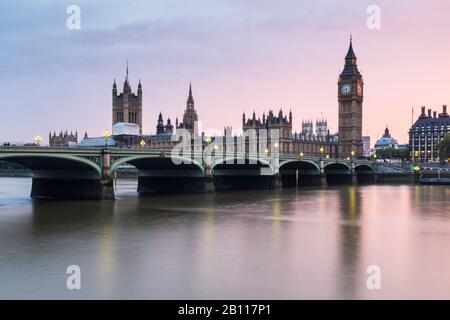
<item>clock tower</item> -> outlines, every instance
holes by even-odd
[[[352,46],[352,39],[350,36],[350,45],[345,60],[345,66],[339,78],[338,85],[339,122],[339,127],[338,131],[339,137],[338,142],[339,146],[338,150],[338,154],[340,158],[352,157],[352,152],[356,158],[363,155],[362,132],[362,123],[363,83],[362,76],[357,67],[357,59]]]

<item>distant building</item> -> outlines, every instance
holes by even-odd
[[[363,150],[363,156],[367,157],[370,156],[371,147],[370,140],[370,136],[362,136]]]
[[[159,135],[172,135],[173,133],[174,126],[171,123],[171,121],[169,117],[166,124],[164,124],[162,113],[160,113],[158,119],[156,129],[156,134]]]
[[[119,123],[114,124],[112,128],[112,134],[113,136],[122,135],[139,135],[140,133],[140,126],[136,124],[119,122]]]
[[[114,79],[112,94],[112,125],[115,125],[117,123],[130,123],[139,125],[139,134],[142,134],[142,86],[140,80],[138,85],[137,94],[133,94],[128,78],[128,63],[127,65],[126,76],[123,87],[123,92],[118,95],[116,83]]]
[[[179,142],[172,139],[175,128],[172,124],[170,119],[164,124],[162,113],[160,113],[158,119],[156,127],[156,134],[150,135],[141,135],[142,128],[140,124],[127,122],[116,122],[113,126],[112,135],[107,141],[102,137],[88,138],[86,134],[84,139],[76,146],[81,147],[103,147],[107,145],[108,147],[129,148],[144,148],[171,149]],[[190,85],[186,108],[184,113],[183,122],[179,124],[177,123],[176,128],[183,128],[188,130],[193,136],[195,129],[194,121],[198,121],[198,116],[194,106],[194,102],[192,92],[192,88]],[[138,89],[138,96],[143,92]]]
[[[309,139],[310,138],[313,136],[313,122],[309,120],[305,120],[307,121],[302,121],[301,133],[307,138]]]
[[[279,150],[281,153],[292,154],[318,156],[322,154],[323,156],[336,157],[337,155],[337,141],[332,140],[333,138],[328,134],[324,137],[318,137],[313,134],[313,124],[311,121],[307,122],[303,121],[301,133],[292,133],[292,112],[289,112],[289,116],[284,116],[281,109],[276,117],[271,109],[270,109],[267,117],[263,114],[262,118],[256,118],[255,112],[253,112],[252,118],[246,119],[245,112],[243,115],[243,133],[250,129],[267,129],[269,138],[271,135],[270,131],[277,128],[279,131]],[[323,149],[322,153],[319,151]]]
[[[178,123],[178,117],[176,120],[176,128],[188,129],[192,139],[196,136],[198,136],[198,132],[196,132],[195,124],[198,120],[198,115],[195,109],[195,106],[192,91],[192,86],[190,85],[189,89],[189,93],[186,105],[186,108],[183,117],[183,121],[180,123]]]
[[[379,139],[377,141],[375,144],[375,148],[376,150],[383,149],[391,148],[398,149],[398,144],[397,140],[392,137],[389,131],[388,127],[386,127],[384,135]]]
[[[73,132],[68,133],[66,130],[63,134],[63,131],[59,131],[61,132],[57,136],[56,132],[51,133],[50,131],[49,136],[49,146],[52,147],[68,147],[70,142],[75,143],[79,142],[78,141],[78,136],[76,131],[74,135]]]
[[[319,119],[321,120],[316,120],[315,128],[316,130],[316,137],[325,137],[329,134],[328,129],[327,120],[323,119]]]
[[[289,112],[289,119],[287,116],[283,116],[283,112],[280,108],[278,115],[279,116],[275,116],[272,110],[269,110],[267,118],[264,112],[263,117],[256,119],[256,115],[254,111],[252,118],[246,119],[245,112],[243,115],[243,132],[245,133],[247,130],[252,129],[258,130],[261,129],[266,129],[268,138],[272,137],[271,136],[271,130],[278,130],[279,144],[279,152],[286,153],[290,152],[290,147],[289,143],[292,142],[292,112]]]
[[[91,138],[85,138],[78,143],[79,144],[69,145],[72,147],[82,147],[93,148],[106,147],[104,146],[111,147],[116,147],[117,143],[114,138],[110,137],[111,138],[106,139],[102,137],[95,137]]]
[[[450,132],[450,118],[447,112],[447,107],[445,104],[442,108],[442,113],[438,114],[435,110],[432,115],[432,109],[428,109],[428,113],[425,112],[425,107],[421,107],[421,114],[409,130],[409,148],[411,157],[413,160],[424,161],[437,161],[439,158],[439,153],[437,145],[440,140],[444,138],[445,134]]]

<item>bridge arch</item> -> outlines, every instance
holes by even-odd
[[[373,167],[368,164],[359,164],[355,166],[355,168],[356,178],[358,183],[371,183],[375,182],[375,171]]]
[[[350,173],[351,175],[351,169],[352,171],[351,165],[348,164],[344,162],[329,162],[324,164],[324,170],[326,174],[326,170],[327,171],[331,172],[332,170],[336,171],[337,170],[347,170],[349,175]]]
[[[279,170],[281,177],[283,187],[287,187],[308,186],[320,185],[320,166],[313,161],[304,159],[293,159],[281,163]]]
[[[127,163],[136,167],[139,171],[138,182],[138,186],[137,190],[139,194],[174,193],[198,193],[209,192],[212,182],[206,181],[205,172],[205,168],[201,163],[194,159],[173,156],[169,153],[166,155],[158,154],[141,154],[130,156],[124,156],[114,161],[111,166],[111,173],[115,172],[121,164]],[[179,164],[172,160],[178,160]]]
[[[139,164],[144,165],[145,160],[149,162],[148,164],[151,168],[151,161],[155,166],[159,166],[164,163],[169,164],[168,168],[176,168],[185,169],[187,168],[195,170],[198,169],[203,176],[205,174],[205,170],[203,165],[197,161],[193,159],[178,157],[170,156],[172,155],[162,157],[161,155],[134,155],[120,158],[113,162],[111,166],[111,173],[117,170],[118,167],[123,164],[128,163],[135,166],[139,169]],[[173,158],[183,162],[182,164],[178,165],[172,162]],[[140,167],[143,168],[143,166]]]
[[[288,160],[280,164],[280,170],[291,166],[295,166],[296,164],[305,169],[313,169],[317,170],[317,173],[320,174],[320,169],[319,165],[315,162],[311,160],[301,159],[297,160]]]
[[[268,160],[255,157],[249,157],[235,156],[218,160],[217,162],[213,163],[211,170],[216,190],[245,189],[270,189],[275,187],[277,183],[277,178],[274,174],[274,168]]]
[[[270,162],[266,160],[261,158],[249,157],[229,157],[227,158],[223,158],[218,160],[212,164],[211,169],[212,170],[216,169],[217,167],[224,166],[248,166],[255,165],[261,167],[269,167],[273,175],[274,171],[273,167]],[[238,161],[243,161],[241,160],[245,160],[245,163],[238,163]],[[233,161],[233,163],[229,163],[229,161]],[[250,162],[251,160],[252,164]]]
[[[327,184],[333,185],[334,184],[352,184],[352,169],[350,165],[344,162],[329,162],[324,165],[324,172],[326,176]]]
[[[53,171],[64,171],[68,172],[73,171],[91,171],[94,173],[94,177],[100,179],[102,174],[100,165],[97,163],[87,158],[77,156],[68,154],[62,155],[58,154],[22,153],[17,153],[13,154],[0,154],[0,160],[19,164],[29,169],[33,172],[40,172],[45,171],[49,174]]]
[[[367,173],[372,174],[376,171],[374,169],[371,165],[367,164],[357,164],[355,167],[356,174],[357,173]]]

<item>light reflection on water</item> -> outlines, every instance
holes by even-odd
[[[324,189],[314,189],[228,192],[203,195],[162,195],[142,198],[136,195],[136,183],[132,181],[119,181],[118,201],[88,202],[42,202],[29,200],[30,179],[2,178],[0,182],[0,298],[100,298],[259,299],[350,298],[354,299],[397,298],[450,298],[450,188],[441,186],[346,186]],[[70,291],[65,288],[67,265],[78,264],[82,272],[82,291]],[[380,266],[382,274],[382,290],[372,292],[366,288],[366,267],[374,264]]]

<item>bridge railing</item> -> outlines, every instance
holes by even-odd
[[[37,146],[0,146],[0,153],[15,152],[50,153],[54,152],[59,153],[100,153],[106,148],[102,147],[84,147],[80,148],[72,147],[59,147]],[[322,160],[325,162],[340,162],[351,163],[352,161],[358,164],[373,164],[375,161],[363,160],[353,160],[334,158],[330,158],[290,153],[277,153],[276,156],[278,156],[280,160],[299,160],[318,161]],[[125,155],[126,154],[149,154],[171,156],[173,148],[150,148],[142,147],[122,148],[114,147],[109,149],[112,155],[117,154]],[[211,153],[211,157],[222,158],[233,156],[237,158],[257,158],[270,159],[276,153],[263,153],[243,152],[236,150],[233,152],[228,152],[223,149],[221,150],[215,150]],[[184,151],[185,156],[193,158],[204,157],[204,149],[200,150],[196,150]]]

